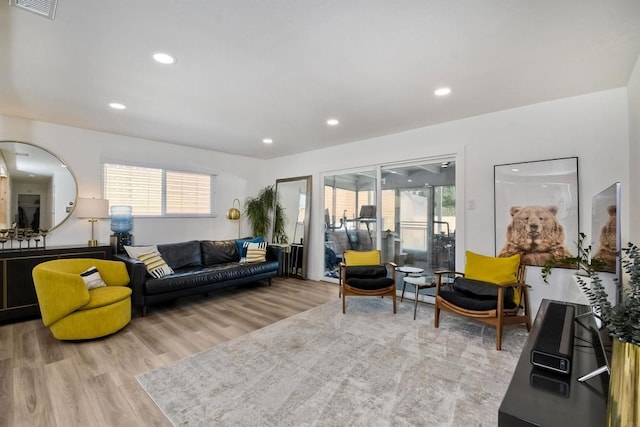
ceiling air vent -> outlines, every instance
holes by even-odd
[[[39,15],[47,17],[53,20],[55,15],[57,0],[9,0],[9,4],[16,7],[35,13]]]

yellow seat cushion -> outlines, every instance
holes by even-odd
[[[80,308],[78,310],[88,310],[109,305],[128,298],[131,296],[132,291],[129,287],[119,286],[109,286],[105,287],[101,287],[89,290],[90,299],[88,303]]]
[[[126,326],[131,321],[131,298],[126,298],[115,303],[89,310],[78,310],[63,318],[51,325],[50,329],[54,337],[60,340],[80,340],[96,338],[112,334]]]
[[[359,251],[348,250],[344,252],[344,260],[345,264],[349,266],[366,265],[379,265],[381,256],[379,250]]]
[[[466,251],[466,256],[465,277],[471,279],[497,284],[503,284],[516,283],[517,279],[517,274],[520,263],[520,253],[509,257],[494,257],[486,256],[469,251]],[[520,294],[514,286],[514,295],[513,302],[518,306],[520,302]]]

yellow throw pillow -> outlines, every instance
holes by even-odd
[[[471,279],[483,281],[498,284],[516,283],[517,279],[517,274],[520,262],[520,253],[509,257],[491,257],[478,254],[470,251],[466,251],[466,258],[465,277]],[[520,302],[520,296],[518,292],[514,292],[514,297],[513,302],[518,306]]]
[[[466,251],[466,258],[465,277],[472,279],[498,284],[515,283],[520,262],[520,253],[509,257],[491,257],[478,254],[470,251]]]
[[[344,253],[345,260],[345,264],[349,266],[366,265],[380,265],[380,250],[362,251],[357,251],[349,250]]]

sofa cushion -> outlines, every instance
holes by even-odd
[[[128,256],[132,258],[137,259],[140,254],[147,253],[153,251],[157,251],[157,247],[156,245],[148,246],[125,246],[127,245],[123,246]]]
[[[89,290],[99,287],[105,287],[106,285],[101,276],[98,270],[95,266],[91,266],[91,267],[80,274],[85,284]]]
[[[200,242],[202,257],[202,265],[207,266],[238,261],[240,257],[235,240],[230,240],[214,241],[206,240]]]
[[[240,239],[236,240],[237,250],[238,248],[239,257],[242,258],[246,257],[246,247],[244,247],[244,243],[246,242],[253,243],[260,243],[264,242],[264,238],[261,236],[249,239]]]
[[[515,283],[517,279],[517,274],[520,262],[520,253],[509,257],[493,257],[477,254],[471,251],[466,251],[466,257],[465,276],[470,279],[478,280],[492,283],[503,284]]]
[[[392,278],[384,277],[378,278],[349,278],[345,281],[348,285],[359,289],[372,291],[382,289],[391,286],[394,282]]]
[[[270,262],[246,264],[232,263],[220,264],[204,267],[189,267],[178,270],[172,275],[166,276],[162,278],[148,278],[145,283],[145,294],[151,295],[208,285],[215,283],[220,283],[221,285],[225,282],[277,271],[279,265],[277,261],[270,261]]]
[[[123,286],[108,286],[106,287],[96,288],[90,291],[90,299],[87,304],[78,310],[91,310],[100,307],[107,306],[130,297],[132,291],[129,287]]]
[[[246,251],[246,262],[251,263],[257,263],[266,261],[266,252],[267,244],[266,242],[258,243],[253,243],[245,242],[244,247],[245,245]]]
[[[167,275],[173,274],[173,270],[166,262],[157,251],[152,251],[147,253],[141,254],[138,257],[139,260],[143,262],[145,266],[148,273],[152,276],[158,278],[163,277]]]
[[[480,300],[493,301],[493,306],[495,309],[498,292],[498,286],[490,283],[461,277],[457,277],[453,284],[453,289],[455,294],[454,298],[457,297],[461,299],[462,303],[461,307],[473,310],[478,304],[467,300],[468,299],[477,301]],[[504,288],[504,308],[513,308],[516,306],[513,301],[514,292],[513,287],[508,286]],[[450,299],[444,296],[442,297],[448,300]]]
[[[158,245],[157,247],[162,257],[172,269],[177,269],[189,266],[200,266],[202,261],[200,242],[196,240],[186,242]]]
[[[387,268],[382,265],[359,265],[355,266],[346,266],[345,271],[347,278],[375,278],[386,277],[388,273]]]

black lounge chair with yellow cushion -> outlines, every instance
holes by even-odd
[[[111,334],[121,329],[131,321],[131,290],[128,286],[129,277],[125,264],[119,261],[81,258],[83,259],[64,259],[48,261],[37,265],[32,272],[39,305],[44,325],[49,327],[54,337],[60,340],[80,340],[96,338]],[[92,267],[96,267],[102,282],[99,287],[89,289],[81,274]]]
[[[531,327],[531,321],[529,309],[528,286],[524,283],[525,271],[525,266],[520,264],[520,254],[503,258],[488,257],[467,251],[465,273],[450,271],[435,271],[436,281],[435,312],[434,322],[436,329],[439,325],[440,310],[444,310],[477,320],[496,327],[496,349],[501,351],[503,326],[514,324],[525,324],[528,332]]]
[[[343,253],[343,260],[340,264],[340,280],[339,294],[342,298],[342,305],[343,313],[346,313],[346,296],[390,296],[393,300],[393,313],[397,312],[396,303],[396,286],[395,281],[396,271],[396,264],[392,263],[381,264],[381,255],[379,250],[362,251],[348,250]]]

